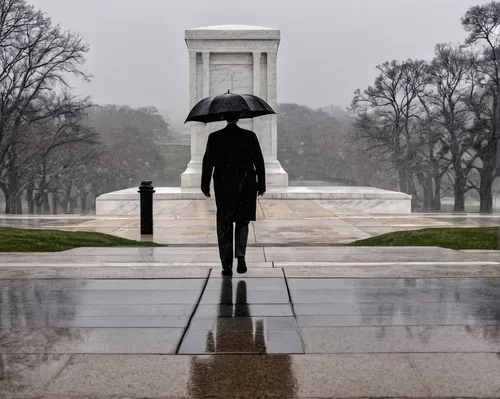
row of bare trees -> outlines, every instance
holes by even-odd
[[[79,36],[71,32],[62,31],[59,26],[53,26],[49,17],[20,0],[0,0],[0,188],[5,198],[7,214],[20,212],[22,194],[26,191],[31,208],[36,209],[44,206],[44,194],[48,189],[49,179],[58,178],[53,169],[61,168],[74,169],[74,159],[68,160],[67,154],[79,147],[87,148],[96,142],[95,135],[79,123],[90,105],[89,99],[79,99],[70,92],[67,78],[72,75],[88,81],[89,77],[82,69],[88,47]]]
[[[437,44],[433,61],[413,60],[387,62],[377,67],[379,74],[374,83],[365,90],[356,92],[351,107],[354,126],[352,140],[372,154],[391,164],[398,174],[399,190],[413,195],[416,206],[426,210],[441,210],[441,196],[448,192],[453,193],[455,200],[455,211],[464,211],[465,198],[468,193],[478,193],[481,212],[492,212],[492,184],[499,171],[497,159],[500,127],[500,2],[492,2],[485,5],[471,7],[462,19],[462,25],[469,34],[465,44]]]
[[[169,134],[169,127],[155,108],[149,107],[134,110],[129,107],[112,105],[101,107],[94,106],[88,98],[80,98],[74,94],[68,82],[71,77],[89,81],[91,77],[84,69],[85,55],[90,49],[77,34],[54,25],[48,16],[28,5],[25,0],[0,0],[0,189],[5,202],[5,213],[22,213],[23,209],[30,213],[71,212],[77,208],[84,213],[98,194],[136,184],[146,177],[159,178],[150,174],[150,170],[162,171],[163,160],[157,150],[157,142]]]

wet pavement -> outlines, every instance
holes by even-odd
[[[45,279],[31,271],[12,277],[12,269],[0,269],[0,398],[82,398],[283,397],[498,397],[500,390],[500,277],[438,278],[335,278],[314,276],[316,268],[310,267],[310,277],[293,277],[288,268],[276,267],[253,269],[256,277],[222,277],[217,268],[198,268],[187,278],[188,271],[178,267],[154,267],[158,273],[176,270],[180,276],[148,278],[137,269],[136,276],[120,277],[120,266],[107,276],[97,276],[77,277],[80,269],[74,268],[61,275],[53,275],[58,268],[45,268]],[[94,266],[94,274],[102,268]]]
[[[337,215],[313,201],[281,201],[278,207],[269,200],[259,200],[258,220],[251,224],[247,258],[250,268],[244,277],[223,278],[220,274],[213,211],[208,201],[179,201],[156,216],[154,236],[140,237],[138,217],[77,216],[1,217],[0,226],[96,231],[139,240],[152,240],[173,245],[163,248],[84,248],[58,253],[33,254],[13,253],[0,254],[0,397],[57,399],[94,398],[171,398],[192,397],[251,398],[274,397],[278,398],[459,397],[500,398],[500,251],[459,251],[437,248],[373,248],[343,247],[335,245],[388,232],[434,227],[500,226],[500,215],[413,214],[405,216],[383,215]]]
[[[489,227],[500,226],[500,215],[463,214],[447,213],[420,213],[397,215],[336,214],[330,210],[329,201],[259,199],[257,209],[257,219],[249,225],[249,246],[262,246],[337,245],[392,232],[421,229],[431,227]],[[102,216],[88,215],[0,216],[0,226],[45,229],[56,229],[64,231],[84,231],[104,233],[140,241],[153,241],[163,244],[192,246],[197,245],[215,246],[217,240],[215,228],[215,202],[211,200],[169,200],[155,214],[153,236],[140,236],[140,221],[137,215],[116,215]]]

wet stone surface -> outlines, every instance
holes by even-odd
[[[499,279],[455,279],[451,278],[431,279],[298,279],[289,278],[288,283],[298,324],[300,328],[319,327],[369,326],[403,326],[500,324],[499,299],[500,295],[494,287]]]
[[[263,397],[264,393],[282,397],[433,397],[493,397],[497,396],[500,343],[500,278],[366,278],[362,279],[316,278],[285,278],[281,269],[267,277],[244,277],[222,278],[217,270],[212,270],[208,278],[174,279],[65,278],[0,280],[0,397],[24,398],[115,397],[187,397],[208,396],[237,397],[242,391],[246,397]],[[444,379],[453,381],[453,386],[443,386]]]
[[[207,285],[199,306],[196,311],[179,350],[179,354],[241,354],[245,353],[280,354],[303,353],[302,343],[290,304],[288,292],[284,278],[280,279],[276,278],[262,279],[258,278],[248,279],[236,278],[210,278]]]

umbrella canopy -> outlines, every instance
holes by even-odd
[[[256,96],[248,94],[235,94],[229,92],[215,97],[209,97],[202,100],[197,104],[193,108],[187,117],[186,122],[199,122],[206,123],[224,121],[227,117],[239,119],[248,119],[271,114],[275,114],[275,111],[262,99]]]

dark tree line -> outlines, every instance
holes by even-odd
[[[292,180],[321,180],[402,190],[414,196],[414,209],[440,210],[442,196],[454,195],[456,211],[464,211],[466,196],[479,196],[482,212],[492,212],[492,185],[500,170],[498,139],[500,133],[500,2],[492,2],[486,5],[471,7],[462,19],[462,25],[469,35],[463,45],[437,44],[433,60],[390,61],[378,66],[378,75],[372,86],[356,92],[348,116],[338,112],[336,116],[295,104],[279,104],[278,157]],[[74,93],[67,80],[71,76],[90,82],[91,77],[84,69],[86,55],[90,49],[80,36],[53,24],[48,16],[28,5],[25,0],[0,0],[0,191],[5,199],[5,213],[91,212],[97,196],[107,192],[137,186],[144,178],[153,179],[156,185],[169,184],[184,170],[189,159],[189,149],[166,146],[171,132],[169,125],[154,107],[132,108],[127,106],[111,105],[98,106]]]
[[[21,213],[26,208],[30,213],[71,212],[76,208],[84,212],[90,209],[94,199],[100,193],[138,184],[144,177],[160,178],[165,161],[156,149],[158,141],[168,136],[169,126],[155,108],[150,107],[134,110],[128,107],[112,106],[97,107],[87,98],[78,97],[71,89],[67,80],[71,75],[88,82],[91,76],[84,71],[85,57],[89,49],[80,36],[53,24],[48,16],[28,5],[25,0],[0,0],[0,189],[5,202],[5,213]],[[160,171],[152,177],[150,170]]]
[[[481,212],[492,212],[492,184],[499,173],[498,150],[498,138],[500,134],[500,2],[492,2],[485,5],[471,7],[462,19],[462,25],[469,35],[465,43],[460,45],[436,44],[434,60],[429,61],[419,60],[393,61],[377,66],[379,73],[373,84],[363,91],[357,90],[351,106],[353,125],[352,141],[369,153],[376,153],[381,161],[388,162],[397,173],[399,189],[414,196],[414,208],[426,210],[440,210],[442,195],[451,194],[455,197],[455,211],[464,211],[465,199],[468,194],[479,196]]]

